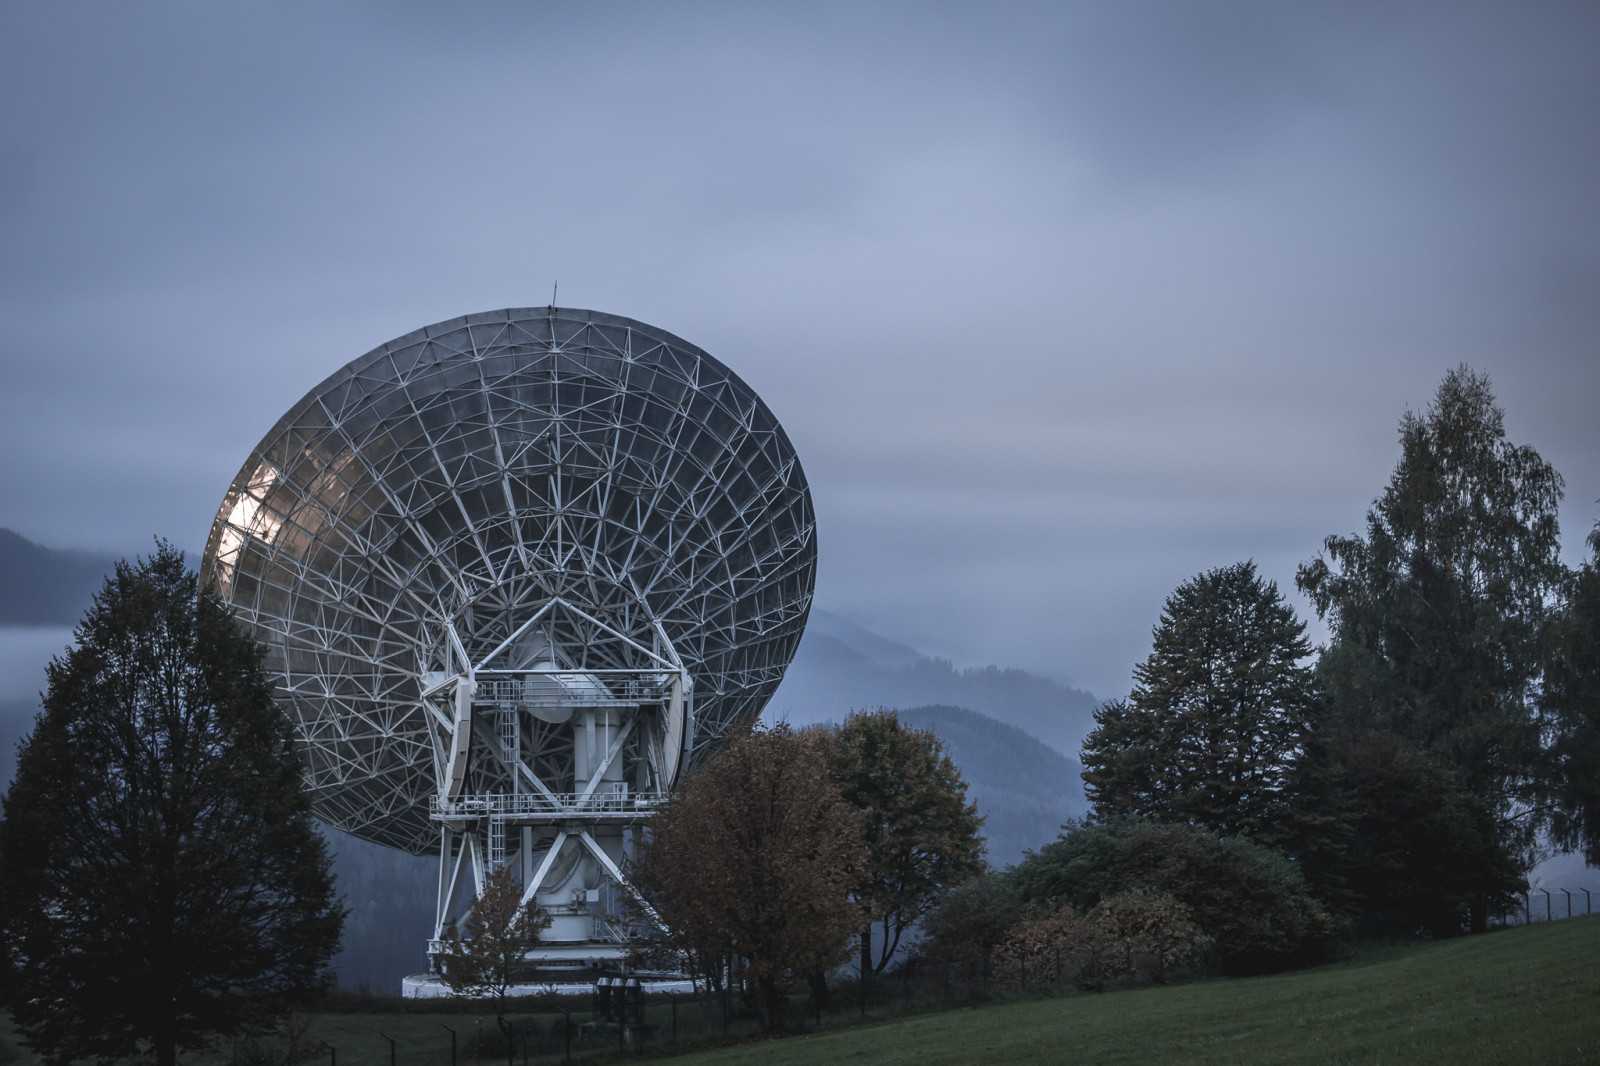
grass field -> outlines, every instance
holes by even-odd
[[[1375,952],[1351,962],[1283,975],[991,1005],[716,1051],[679,1061],[710,1064],[977,1063],[1439,1063],[1600,1063],[1600,915],[1451,941]]]
[[[1369,951],[1350,961],[1283,975],[1089,994],[1028,998],[831,1028],[817,1034],[763,1040],[669,1057],[678,1064],[787,1064],[1152,1063],[1600,1063],[1600,915],[1444,942]],[[399,1040],[396,1066],[443,1066],[449,1062],[449,1024],[462,1035],[461,1066],[473,1063],[465,1044],[478,1025],[493,1031],[493,1015],[387,1014],[322,1014],[310,1034],[337,1047],[339,1066],[388,1066],[390,1049],[380,1032]],[[16,1066],[33,1066],[34,1058],[25,1051]]]

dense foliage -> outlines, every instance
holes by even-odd
[[[867,854],[856,891],[867,923],[859,935],[861,972],[880,972],[892,958],[905,932],[936,904],[946,889],[984,870],[984,848],[976,806],[966,800],[966,785],[934,733],[907,727],[892,711],[854,712],[837,731],[825,734],[831,769],[843,800],[858,812]],[[873,950],[873,923],[880,929],[877,951]]]
[[[1194,922],[1190,908],[1170,895],[1136,888],[1104,899],[1085,912],[1063,902],[1052,908],[1030,908],[981,959],[991,983],[1003,987],[1072,983],[1083,989],[1099,989],[1111,983],[1141,978],[1163,980],[1175,973],[1194,972],[1205,968],[1213,941]]]
[[[1180,585],[1168,599],[1153,636],[1153,651],[1134,671],[1135,688],[1126,700],[1111,700],[1096,711],[1096,727],[1083,746],[1085,788],[1099,818],[1135,815],[1201,826],[1223,834],[1259,835],[1284,825],[1290,800],[1286,789],[1314,711],[1310,668],[1300,665],[1312,652],[1303,627],[1273,584],[1262,579],[1250,561],[1206,572]]]
[[[1329,704],[1328,729],[1350,736],[1386,732],[1411,755],[1434,763],[1495,819],[1481,880],[1492,883],[1488,868],[1525,863],[1540,827],[1539,801],[1548,779],[1537,704],[1551,616],[1567,575],[1559,559],[1557,509],[1562,493],[1562,479],[1532,448],[1510,444],[1487,377],[1462,367],[1448,373],[1425,413],[1407,412],[1400,425],[1401,459],[1387,487],[1368,513],[1366,536],[1328,537],[1322,555],[1301,567],[1297,581],[1332,627],[1332,643],[1319,660],[1319,682]],[[1384,793],[1357,791],[1353,797],[1359,818],[1389,802]],[[1495,900],[1488,891],[1470,904],[1475,927],[1481,928]]]
[[[1024,906],[1011,880],[1004,874],[991,873],[967,881],[953,888],[927,916],[920,927],[922,937],[919,947],[923,953],[942,960],[967,962],[988,956],[1010,937],[1019,923],[1033,916],[1035,910]]]
[[[1085,781],[1101,829],[1119,841],[1134,817],[1218,834],[1217,846],[1238,847],[1235,835],[1274,849],[1333,916],[1369,933],[1453,935],[1511,907],[1543,839],[1600,853],[1600,533],[1592,539],[1597,559],[1570,575],[1559,560],[1560,476],[1532,449],[1509,442],[1487,378],[1464,367],[1448,372],[1427,410],[1402,417],[1400,462],[1367,516],[1365,535],[1327,537],[1323,554],[1300,567],[1296,579],[1332,632],[1311,669],[1303,628],[1279,594],[1246,563],[1211,571],[1185,582],[1169,598],[1129,698],[1104,704],[1084,749]],[[1082,826],[1017,868],[1022,882],[1073,876],[1039,896],[1102,893],[1124,873],[1123,858]],[[1219,929],[1220,912],[1161,881],[1224,946],[1254,942]],[[1173,838],[1174,855],[1193,849]],[[1245,915],[1258,903],[1236,900]],[[1263,943],[1247,950],[1282,953]]]
[[[630,878],[640,898],[658,917],[669,945],[692,964],[707,968],[731,959],[769,1027],[782,1021],[782,993],[796,980],[826,971],[848,957],[851,937],[860,928],[861,910],[853,898],[866,857],[858,813],[842,799],[830,773],[824,738],[817,734],[797,734],[781,725],[769,730],[748,727],[731,735],[654,817],[650,838],[639,845]]]
[[[341,922],[324,845],[314,827],[288,720],[274,704],[258,647],[184,565],[182,555],[164,543],[151,559],[118,565],[76,631],[76,646],[50,664],[43,710],[22,748],[0,826],[0,917],[5,999],[27,1042],[53,1064],[90,1058],[103,1062],[148,1055],[160,1066],[171,1066],[178,1052],[205,1049],[216,1035],[263,1032],[290,1009],[315,1003],[331,982],[327,963],[337,947]]]
[[[1524,861],[1505,846],[1497,818],[1484,800],[1459,786],[1459,779],[1438,757],[1415,750],[1392,733],[1374,729],[1333,737],[1321,752],[1328,762],[1322,770],[1333,786],[1325,793],[1334,813],[1344,821],[1343,847],[1324,853],[1312,871],[1329,897],[1362,923],[1366,932],[1402,936],[1422,929],[1438,937],[1461,932],[1463,915],[1489,905],[1504,911],[1523,884]]]
[[[1552,631],[1542,705],[1553,731],[1551,789],[1556,804],[1555,835],[1563,845],[1582,850],[1590,865],[1600,865],[1600,524],[1588,536],[1592,558],[1572,576],[1567,602]]]
[[[1057,839],[1006,870],[971,882],[950,893],[923,925],[925,953],[950,960],[1005,956],[1020,944],[1049,945],[1071,955],[1092,949],[1097,966],[1114,943],[1118,953],[1151,954],[1150,942],[1164,942],[1157,954],[1157,972],[1201,954],[1213,954],[1228,973],[1278,968],[1314,956],[1336,928],[1294,863],[1274,850],[1238,837],[1224,837],[1186,825],[1128,817],[1107,821],[1068,824]],[[1116,976],[1115,968],[1100,967],[1101,976]]]
[[[1185,904],[1199,929],[1215,940],[1225,967],[1231,970],[1251,970],[1282,965],[1304,955],[1334,931],[1324,907],[1315,899],[1296,865],[1274,850],[1239,837],[1221,837],[1203,829],[1176,823],[1127,818],[1105,822],[1068,825],[1056,841],[1046,845],[1005,874],[1022,904],[1068,904],[1083,912],[1114,896],[1131,891],[1159,892]]]

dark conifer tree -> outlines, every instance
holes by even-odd
[[[1129,699],[1109,702],[1096,711],[1097,726],[1086,741],[1082,753],[1086,791],[1098,818],[1133,815],[1189,824],[1224,834],[1269,835],[1284,824],[1288,781],[1312,721],[1315,704],[1310,669],[1300,664],[1312,652],[1301,624],[1274,584],[1261,578],[1250,561],[1206,572],[1184,583],[1169,597],[1153,636],[1153,651],[1134,671],[1135,686]]]
[[[22,747],[0,825],[0,937],[4,998],[27,1043],[52,1063],[150,1056],[160,1066],[172,1066],[178,1052],[205,1049],[217,1035],[263,1032],[290,1009],[315,1003],[330,983],[327,964],[337,947],[343,912],[334,899],[328,855],[314,825],[289,722],[274,702],[259,647],[184,565],[182,554],[163,542],[151,559],[119,564],[76,631],[76,645],[50,664],[43,710]]]

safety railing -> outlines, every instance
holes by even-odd
[[[651,678],[625,677],[607,678],[602,685],[593,675],[549,673],[527,680],[508,679],[480,681],[473,702],[527,706],[564,707],[591,707],[665,702],[670,696],[670,683]]]
[[[666,795],[658,792],[602,791],[603,787],[586,797],[579,793],[537,793],[471,795],[448,800],[433,794],[429,801],[430,814],[436,818],[528,816],[567,816],[577,818],[600,816],[641,816],[649,813],[665,801]]]

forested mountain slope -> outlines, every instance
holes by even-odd
[[[1021,860],[1024,850],[1035,849],[1055,839],[1064,820],[1082,815],[1086,810],[1078,761],[1063,756],[1024,731],[964,708],[935,705],[898,711],[903,722],[938,734],[969,787],[969,798],[975,801],[985,819],[983,832],[988,844],[988,862],[1000,868]]]
[[[959,669],[947,660],[924,656],[912,648],[870,632],[828,612],[814,609],[796,657],[766,712],[767,720],[784,718],[797,724],[843,720],[850,710],[877,707],[907,708],[939,704],[968,708],[1025,731],[1064,755],[1075,758],[1084,737],[1093,728],[1092,713],[1098,701],[1092,694],[1022,670],[993,666]]]
[[[115,560],[111,556],[50,549],[34,543],[12,530],[0,527],[0,625],[46,626],[75,624],[112,568]]]

